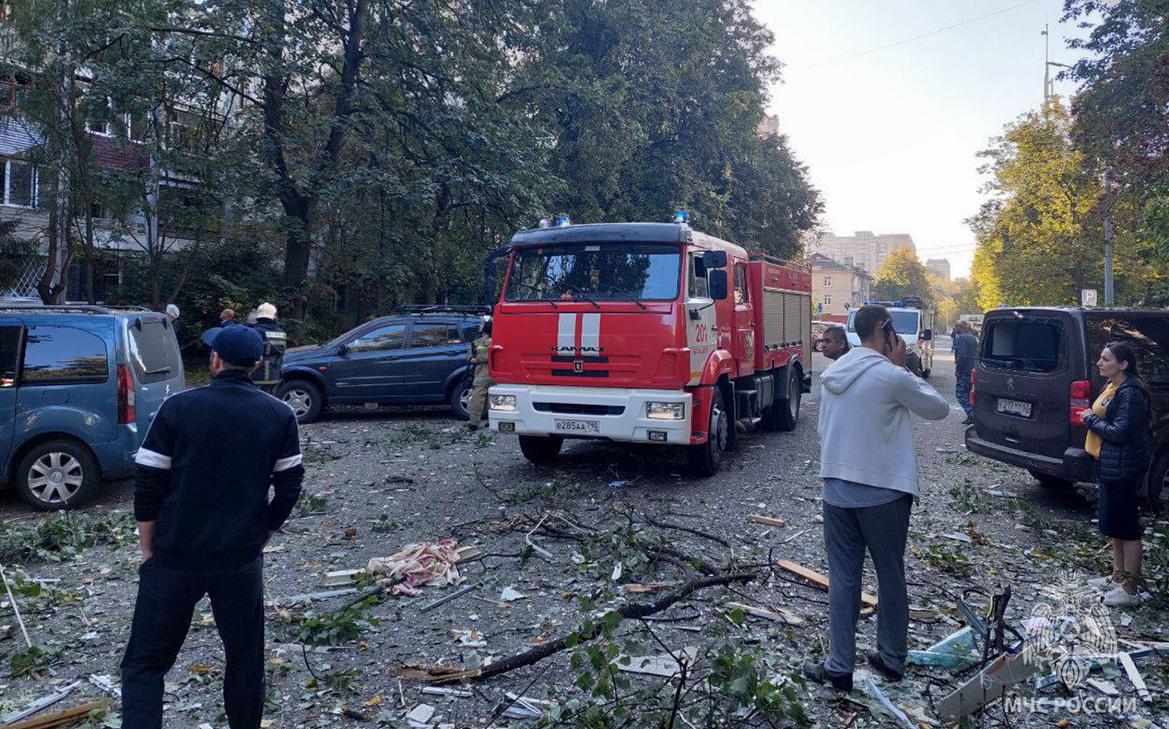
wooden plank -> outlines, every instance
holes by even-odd
[[[1152,702],[1152,697],[1143,678],[1137,669],[1130,655],[1126,652],[1118,653],[1118,659],[1126,674],[1129,680],[1137,691],[1139,696],[1143,702]]]
[[[776,518],[768,516],[756,514],[752,514],[747,519],[748,522],[774,527],[786,527],[786,522],[782,519]]]
[[[84,720],[91,711],[102,708],[108,704],[105,700],[88,702],[71,708],[38,717],[28,719],[18,723],[7,725],[4,729],[48,729],[73,723]]]
[[[798,626],[804,625],[806,623],[801,617],[781,608],[778,612],[738,602],[728,602],[724,606],[731,609],[736,609],[753,616],[787,624],[787,625]]]
[[[322,584],[329,587],[341,587],[353,584],[362,575],[367,571],[363,569],[351,569],[347,570],[338,570],[325,573]]]
[[[814,570],[810,569],[790,560],[783,559],[776,562],[780,567],[804,579],[825,590],[829,589],[829,581],[828,577]],[[862,603],[870,609],[876,609],[878,604],[878,598],[862,591],[861,597]],[[862,615],[866,614],[862,610]]]

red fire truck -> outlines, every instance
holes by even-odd
[[[496,384],[489,390],[490,428],[518,435],[524,457],[537,464],[555,460],[565,438],[591,438],[685,446],[694,473],[711,476],[737,440],[736,420],[751,421],[769,430],[791,430],[797,423],[801,393],[809,391],[811,352],[811,274],[676,223],[570,224],[563,220],[557,226],[519,232],[511,241],[503,292],[495,308],[489,369]]]

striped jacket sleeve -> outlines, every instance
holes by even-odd
[[[274,494],[268,509],[268,526],[270,531],[278,531],[290,514],[300,495],[304,475],[298,425],[295,417],[290,410],[287,414],[287,423],[282,435],[282,441],[278,450],[278,456],[273,465],[272,474],[272,483]]]
[[[156,521],[160,512],[163,500],[170,483],[171,469],[174,450],[174,439],[170,419],[174,407],[167,407],[172,403],[168,401],[163,403],[150,426],[144,439],[135,456],[136,470],[134,509],[136,520],[142,522]]]

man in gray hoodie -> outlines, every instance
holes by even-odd
[[[949,413],[948,401],[931,386],[905,369],[906,349],[885,307],[868,305],[858,310],[854,325],[862,344],[836,360],[821,376],[822,387],[819,420],[824,529],[830,579],[829,602],[831,650],[825,662],[805,664],[804,673],[810,679],[850,692],[855,661],[855,634],[861,603],[861,578],[866,548],[871,555],[878,579],[878,651],[867,651],[867,662],[888,679],[901,680],[907,653],[908,603],[904,572],[904,557],[912,502],[918,492],[916,459],[910,413],[933,420],[943,420]]]

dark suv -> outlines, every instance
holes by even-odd
[[[477,307],[458,309],[434,309],[379,318],[358,326],[324,345],[294,348],[287,351],[283,361],[283,383],[278,394],[295,412],[300,422],[312,422],[327,406],[348,404],[406,405],[448,403],[456,416],[465,420],[468,416],[472,367],[469,362],[470,344],[476,337],[483,318]]]
[[[1045,486],[1062,486],[1095,480],[1095,463],[1084,449],[1086,430],[1080,423],[1079,413],[1090,406],[1104,385],[1094,366],[1105,343],[1116,340],[1129,342],[1137,353],[1140,370],[1152,393],[1152,432],[1156,448],[1146,483],[1149,500],[1159,505],[1169,464],[1169,330],[1169,311],[1143,310],[1057,308],[1014,308],[989,311],[984,318],[978,363],[974,373],[975,424],[966,431],[966,445],[971,452],[1026,469]]]

